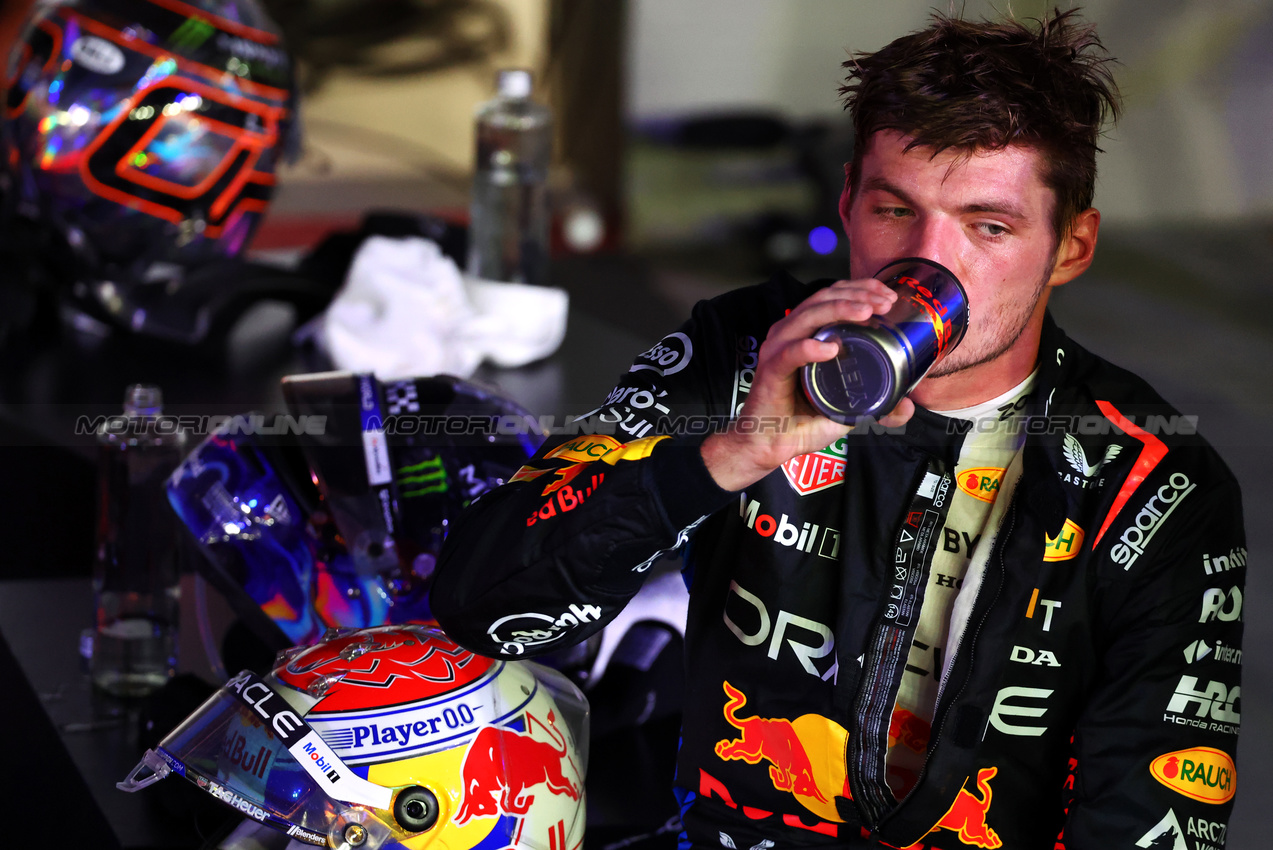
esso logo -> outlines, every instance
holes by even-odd
[[[689,363],[692,357],[693,347],[690,339],[685,333],[677,332],[666,337],[636,358],[638,362],[628,371],[652,370],[666,376],[682,371]]]

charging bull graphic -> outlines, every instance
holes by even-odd
[[[741,733],[738,738],[719,741],[715,746],[715,755],[724,760],[741,760],[749,764],[769,763],[769,777],[776,789],[791,793],[802,806],[822,819],[835,822],[844,822],[835,807],[836,796],[850,798],[845,761],[848,733],[843,727],[821,715],[807,714],[790,721],[785,718],[741,717],[740,712],[746,703],[746,695],[726,681],[721,684],[728,698],[723,709],[724,719]]]
[[[989,783],[997,773],[997,767],[979,769],[976,779],[977,787],[981,795],[980,799],[965,788],[961,788],[951,807],[928,834],[943,829],[957,832],[960,842],[989,850],[1002,847],[1002,841],[985,820],[992,802],[992,790]],[[922,850],[923,840],[901,850]]]
[[[552,738],[551,743],[505,727],[485,726],[478,733],[469,747],[461,772],[463,798],[454,822],[461,826],[473,818],[495,817],[505,813],[524,817],[535,799],[531,790],[544,785],[549,793],[579,800],[581,790],[580,785],[566,776],[567,768],[574,776],[578,774],[568,756],[565,737],[555,726],[555,716],[550,710],[546,725],[527,712],[527,726],[536,725]]]
[[[926,753],[931,731],[931,725],[925,720],[906,709],[895,709],[891,717],[888,735],[888,746],[892,748],[899,743],[916,753],[921,754]]]

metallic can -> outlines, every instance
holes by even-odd
[[[852,424],[862,417],[885,415],[918,384],[933,366],[951,352],[963,338],[968,324],[967,295],[957,278],[940,264],[923,258],[906,258],[888,264],[874,276],[899,295],[889,312],[861,324],[839,323],[820,328],[814,339],[838,343],[841,352],[833,360],[807,364],[802,371],[802,387],[811,405],[825,416],[843,424]]]

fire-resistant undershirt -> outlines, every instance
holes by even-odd
[[[970,420],[974,426],[966,435],[954,473],[958,486],[939,537],[918,622],[890,725],[886,762],[888,783],[896,798],[902,799],[914,785],[925,759],[933,714],[940,685],[950,627],[950,617],[956,596],[974,552],[986,530],[986,524],[1008,466],[1024,444],[1024,429],[1020,427],[1023,405],[1035,381],[1037,371],[1003,395],[969,408],[936,412],[948,417]]]

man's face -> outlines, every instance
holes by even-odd
[[[1040,179],[1040,153],[1018,144],[999,151],[980,151],[968,157],[949,150],[932,157],[932,148],[917,147],[906,153],[907,137],[893,130],[875,132],[862,159],[856,193],[841,198],[841,213],[850,248],[851,275],[854,279],[872,276],[893,260],[917,256],[938,262],[954,273],[968,293],[970,323],[962,343],[928,375],[931,379],[995,361],[1008,352],[1036,346],[1048,287],[1064,281],[1054,279],[1058,242],[1051,223],[1055,194]]]

